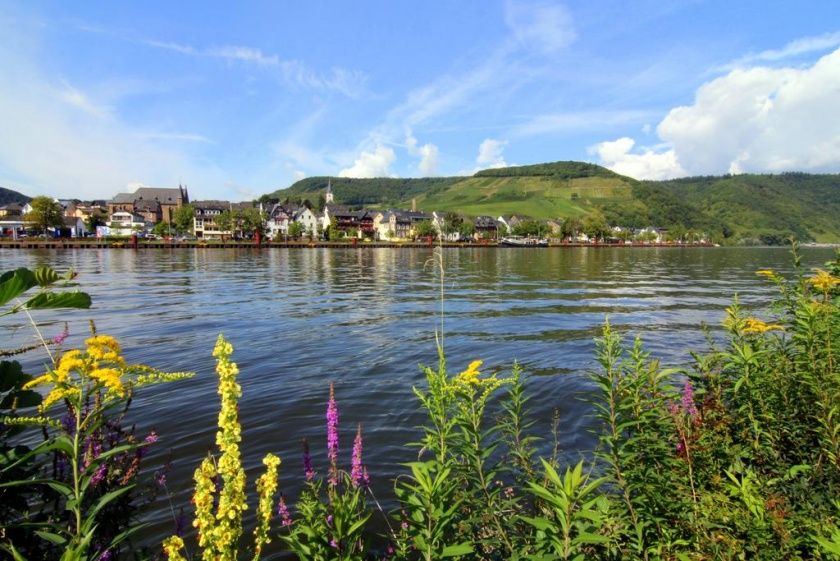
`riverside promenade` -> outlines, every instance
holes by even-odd
[[[442,246],[448,248],[489,248],[512,249],[546,249],[534,247],[518,247],[502,246],[495,241],[455,242],[418,241],[410,242],[366,241],[351,240],[347,241],[288,241],[284,242],[264,241],[260,243],[253,241],[181,241],[120,239],[116,240],[100,239],[91,240],[59,239],[42,239],[28,238],[20,240],[0,240],[0,249],[56,249],[120,249],[143,250],[166,249],[261,249],[278,248],[306,249],[315,248],[342,249],[385,248],[425,248]],[[714,247],[711,243],[588,243],[552,241],[548,247],[634,248],[675,247]]]

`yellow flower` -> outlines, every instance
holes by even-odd
[[[772,270],[768,269],[763,269],[762,270],[758,270],[755,274],[759,276],[762,276],[771,280],[774,280],[778,278],[776,272]]]
[[[823,270],[817,269],[816,275],[808,279],[808,282],[817,289],[823,292],[827,292],[839,284],[840,284],[840,279]]]
[[[479,360],[475,360],[469,364],[467,369],[456,376],[455,383],[463,385],[478,385],[480,381],[479,377],[480,373],[478,370],[482,364],[483,361]]]
[[[103,347],[111,350],[117,353],[121,353],[121,347],[115,338],[107,335],[96,335],[85,340],[85,344],[89,347]]]
[[[778,330],[784,330],[783,326],[779,324],[769,324],[761,320],[754,318],[748,318],[744,320],[743,329],[744,334],[761,334],[769,331]]]
[[[273,510],[273,504],[274,494],[277,488],[277,474],[278,468],[281,462],[279,458],[272,454],[267,454],[263,459],[263,463],[267,468],[265,473],[258,479],[256,484],[259,497],[259,503],[257,509],[257,525],[254,531],[255,541],[255,558],[260,554],[264,545],[271,543],[270,532],[270,522]]]
[[[163,545],[164,552],[169,561],[184,561],[184,557],[180,554],[184,547],[184,541],[178,536],[172,536],[164,540]]]
[[[120,396],[124,396],[125,390],[120,378],[121,372],[113,368],[97,368],[89,373],[90,378],[100,382],[108,388],[109,392]]]
[[[65,388],[59,388],[57,387],[50,392],[43,400],[39,406],[39,410],[42,414],[50,407],[57,402],[67,398],[72,398],[80,395],[80,389],[75,387]]]

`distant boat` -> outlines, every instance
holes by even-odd
[[[547,239],[541,238],[517,236],[510,236],[504,237],[500,240],[500,245],[512,247],[548,247],[549,244]]]

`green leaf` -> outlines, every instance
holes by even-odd
[[[460,544],[447,546],[442,550],[441,554],[441,558],[452,557],[466,555],[473,552],[473,548],[471,544],[466,542]]]
[[[13,406],[19,408],[34,407],[40,404],[42,400],[42,396],[37,392],[30,390],[25,390],[23,391],[13,392],[7,395],[0,403],[0,408],[5,409],[9,409]]]
[[[33,273],[28,269],[24,268],[20,268],[12,272],[5,273],[0,279],[0,305],[3,305],[36,285],[36,281]]]
[[[67,539],[61,535],[50,532],[42,531],[35,531],[34,533],[43,539],[52,543],[59,546],[64,545],[67,541]]]
[[[0,392],[8,391],[19,385],[25,376],[22,371],[20,363],[16,361],[0,361]]]
[[[29,299],[24,305],[24,309],[43,309],[66,308],[89,308],[91,304],[91,299],[89,295],[83,292],[76,291],[55,293],[43,292],[38,294]]]
[[[62,277],[50,267],[38,267],[34,272],[34,276],[35,280],[39,286],[45,288],[61,279]]]

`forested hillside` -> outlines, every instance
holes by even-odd
[[[7,188],[0,187],[0,205],[3,205],[11,203],[20,203],[22,204],[30,201],[32,197],[29,197],[18,192]]]
[[[420,210],[458,212],[468,216],[514,214],[541,219],[562,219],[602,213],[609,224],[633,227],[654,226],[668,228],[678,227],[706,232],[721,243],[782,243],[792,235],[801,241],[840,242],[840,175],[792,173],[773,175],[750,175],[694,177],[665,181],[638,181],[591,163],[565,161],[543,164],[483,170],[470,177],[424,178],[399,179],[391,178],[360,179],[317,177],[301,180],[290,187],[271,194],[273,198],[308,198],[314,205],[330,181],[337,201],[349,205],[407,208],[414,200]]]

